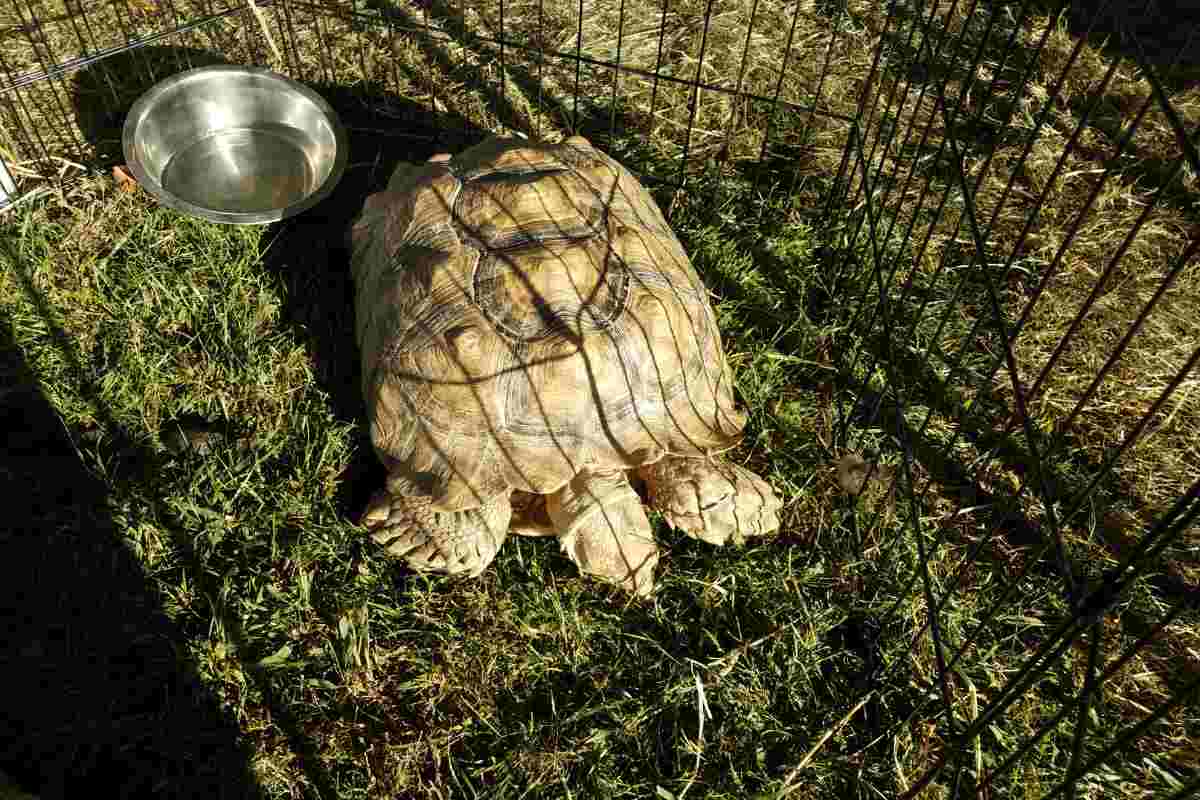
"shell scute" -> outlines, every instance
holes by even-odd
[[[628,171],[598,150],[572,142],[554,146],[493,138],[449,161],[398,170],[382,202],[373,199],[355,229],[358,329],[372,439],[395,484],[432,497],[437,510],[477,508],[489,496],[514,489],[545,494],[558,490],[584,468],[634,468],[669,453],[702,456],[734,445],[746,419],[735,407],[728,369],[706,290],[653,199]]]

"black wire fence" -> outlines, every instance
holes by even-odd
[[[1176,632],[1199,626],[1200,444],[1200,340],[1186,338],[1199,301],[1200,192],[1200,16],[1153,2],[854,2],[494,0],[469,5],[459,0],[304,2],[300,0],[7,0],[0,17],[0,206],[15,205],[87,170],[119,164],[122,114],[149,85],[182,69],[220,61],[268,65],[323,90],[358,141],[423,153],[461,147],[494,130],[541,136],[580,131],[627,163],[669,203],[694,187],[744,184],[770,214],[772,197],[802,193],[824,226],[838,377],[831,392],[841,452],[857,455],[891,502],[854,508],[849,519],[880,565],[874,614],[854,633],[871,655],[847,705],[860,708],[873,737],[863,751],[887,762],[889,738],[919,722],[936,732],[925,770],[896,782],[901,797],[1116,796],[1186,797],[1200,790],[1194,742],[1200,735],[1200,653]],[[1160,693],[1113,690],[1153,654],[1170,668]],[[1029,785],[1022,765],[1036,753],[1059,766],[1056,783]],[[1001,735],[998,721],[1025,714],[1027,736]],[[1154,341],[1153,376],[1134,357]],[[918,688],[905,705],[891,702],[897,687]],[[962,602],[983,581],[987,602]],[[1174,731],[1145,758],[1141,747]]]
[[[1199,676],[1193,657],[1183,657],[1168,699],[1129,715],[1114,715],[1108,686],[1172,624],[1196,625],[1197,589],[1181,567],[1195,559],[1200,492],[1194,444],[1173,482],[1173,502],[1149,509],[1130,479],[1138,455],[1176,447],[1163,414],[1195,386],[1200,341],[1182,334],[1165,371],[1118,411],[1126,417],[1099,447],[1084,443],[1087,421],[1131,364],[1121,359],[1149,326],[1178,282],[1196,280],[1197,125],[1175,110],[1168,95],[1196,82],[1200,26],[1194,12],[1162,13],[1155,4],[1077,3],[1038,32],[1026,24],[1037,3],[970,4],[955,16],[952,3],[892,4],[849,148],[852,186],[837,207],[860,209],[842,256],[843,274],[861,273],[849,324],[860,338],[843,363],[853,402],[840,409],[843,434],[893,452],[898,467],[887,470],[904,522],[882,546],[898,553],[900,540],[917,542],[898,597],[920,592],[928,613],[910,643],[933,651],[928,704],[915,718],[937,718],[943,754],[901,794],[914,798],[930,785],[946,786],[952,796],[1014,796],[1024,760],[1058,733],[1069,743],[1058,782],[1026,796],[1108,796],[1117,792],[1086,781],[1173,715],[1193,731]],[[1030,612],[1030,574],[1050,574],[1060,596],[1022,639],[1019,667],[998,676],[972,666],[972,659],[1002,643],[1003,616],[1014,607]],[[1019,567],[999,573],[987,611],[956,620],[954,609],[987,551],[1003,540],[1026,551]],[[1170,245],[1153,248],[1142,294],[1121,296],[1119,276],[1163,209],[1187,222]],[[1033,692],[1052,697],[1028,736],[998,748],[988,728]],[[1165,780],[1145,775],[1122,788],[1136,796],[1191,796],[1200,786],[1193,764]],[[931,575],[937,551],[973,527],[956,568]],[[1112,82],[1122,69],[1143,79],[1144,97],[1117,96]],[[1072,354],[1085,351],[1090,368],[1067,387],[1061,377]],[[973,679],[990,685],[986,700],[967,710],[960,701]],[[1025,347],[1051,316],[1061,336]],[[949,494],[957,499],[951,524],[930,499]],[[1045,310],[1064,301],[1055,288],[1073,283],[1080,287],[1070,306]],[[1085,51],[1102,39],[1110,49],[1107,63]],[[885,629],[904,605],[899,599],[875,624]],[[1120,192],[1137,193],[1137,200],[1118,212]],[[1142,512],[1115,520],[1110,512],[1119,506]],[[883,683],[899,679],[895,669],[876,678]],[[1104,247],[1087,240],[1104,230]],[[1068,275],[1084,264],[1086,280]],[[994,480],[1006,472],[1014,486]]]

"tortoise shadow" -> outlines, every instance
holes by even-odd
[[[71,98],[77,126],[92,151],[92,158],[99,166],[109,167],[123,162],[122,129],[129,111],[138,98],[156,83],[174,74],[188,69],[233,64],[216,53],[195,48],[148,46],[138,49],[113,55],[89,67],[76,72],[71,87]]]
[[[263,236],[262,264],[278,281],[284,297],[284,317],[307,346],[312,358],[317,380],[338,420],[355,424],[357,432],[355,455],[346,466],[339,483],[338,508],[345,517],[357,517],[371,493],[382,485],[385,473],[373,451],[362,423],[367,414],[362,395],[360,354],[355,335],[354,308],[355,289],[350,268],[350,252],[346,238],[351,224],[369,195],[383,189],[398,164],[424,161],[442,151],[455,152],[482,140],[487,134],[463,118],[431,113],[420,105],[374,84],[350,88],[316,83],[310,85],[336,109],[347,130],[350,154],[346,172],[330,196],[300,216],[269,226]]]
[[[403,161],[423,162],[436,152],[458,150],[482,140],[486,133],[465,119],[449,112],[436,113],[375,83],[351,87],[319,82],[304,82],[333,106],[347,132],[349,155],[346,171],[332,194],[302,215],[266,227],[262,238],[262,266],[277,279],[284,301],[283,316],[307,346],[319,384],[339,421],[357,422],[363,419],[358,348],[354,337],[353,288],[344,238],[352,220],[369,194],[384,187],[394,168]],[[151,85],[183,69],[234,63],[213,52],[195,48],[149,46],[112,56],[76,74],[73,89],[76,122],[103,167],[123,163],[121,138],[124,121],[132,105]],[[339,483],[338,507],[348,518],[360,512],[373,486],[382,484],[383,472],[364,435],[360,435],[356,450]]]

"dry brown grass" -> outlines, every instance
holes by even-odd
[[[166,37],[159,44],[219,52],[231,61],[260,61],[304,78],[352,85],[370,82],[415,100],[429,100],[485,129],[523,128],[553,137],[570,128],[576,108],[569,99],[577,88],[587,104],[605,107],[615,88],[624,122],[637,124],[627,134],[645,138],[673,158],[686,146],[693,162],[726,150],[733,161],[757,161],[774,100],[845,117],[853,116],[860,84],[872,59],[872,37],[864,26],[847,20],[834,38],[828,20],[812,0],[794,4],[753,0],[671,3],[664,16],[662,4],[651,0],[537,3],[526,0],[504,3],[503,27],[508,80],[500,91],[500,1],[479,3],[387,3],[387,15],[357,10],[393,24],[354,30],[349,22],[350,2],[323,4],[319,12],[302,2],[262,9],[269,31],[284,57],[276,59],[256,17],[244,11],[188,34]],[[67,13],[74,1],[42,0],[34,5],[41,22],[35,26],[10,6],[0,11],[0,51],[5,69],[15,76],[37,73],[81,54],[119,46],[127,37],[148,37],[170,30],[175,21],[238,6],[229,0],[213,4],[141,0],[124,11],[108,3],[89,11],[87,26]],[[87,138],[71,129],[71,73],[62,80],[22,89],[23,106],[6,116],[4,137],[20,169],[26,156],[11,144],[18,132],[36,140],[34,130],[49,135],[47,150],[89,155]],[[815,170],[836,171],[848,125],[837,119],[816,117],[805,145]],[[796,136],[798,126],[786,108],[774,121],[773,147]],[[583,58],[657,74],[659,79],[585,64],[577,77],[572,58],[578,52]],[[188,65],[181,60],[173,64],[146,63],[142,84]],[[686,84],[696,81],[720,89],[695,92]],[[873,14],[871,2],[852,4],[867,17]],[[828,74],[818,87],[822,65],[829,61]],[[428,27],[434,38],[411,29]]]
[[[569,99],[576,91],[575,54],[598,63],[585,64],[578,75],[579,94],[603,106],[616,94],[619,112],[639,122],[637,133],[677,155],[686,141],[691,155],[701,158],[718,153],[726,145],[732,159],[758,160],[772,100],[852,117],[855,104],[853,76],[868,66],[872,52],[862,29],[847,28],[834,40],[827,20],[810,0],[794,4],[746,1],[705,3],[700,0],[665,4],[651,0],[588,0],[582,3],[504,2],[502,18],[500,0],[490,0],[467,7],[464,21],[454,3],[440,19],[449,31],[461,21],[469,31],[494,43],[484,45],[490,55],[498,56],[502,29],[512,91],[529,93],[540,77],[548,95]],[[829,149],[834,168],[840,155],[846,127],[829,120],[820,122],[813,149]],[[819,66],[828,58],[834,65],[818,93]],[[618,62],[633,72],[618,72],[607,67]],[[695,92],[689,84],[697,81],[711,88]]]
[[[1057,457],[1083,458],[1091,465],[1074,487],[1081,490],[1182,372],[1200,341],[1200,257],[1189,251],[1200,232],[1197,197],[1200,186],[1169,119],[1153,95],[1150,81],[1130,62],[1119,62],[1106,87],[1100,86],[1113,60],[1095,47],[1085,45],[1055,96],[1051,93],[1077,42],[1062,20],[1039,15],[1020,31],[1018,41],[1027,60],[1046,34],[1028,86],[1018,95],[1019,59],[999,63],[1001,36],[993,32],[991,52],[976,75],[954,74],[944,93],[952,105],[967,91],[958,121],[980,112],[999,142],[992,153],[964,130],[955,132],[974,202],[1008,329],[1028,315],[1012,347],[1025,393],[1045,370],[1036,395],[1025,399],[1036,425],[1064,436]],[[1200,377],[1194,369],[1182,381],[1117,464],[1119,504],[1136,513],[1139,528],[1149,524],[1189,487],[1200,470]],[[952,286],[974,247],[961,196],[956,190],[942,218],[931,220],[934,194],[919,208],[917,201],[927,174],[944,187],[951,174],[923,173],[921,167],[903,197],[896,188],[887,203],[899,230],[916,217],[911,244],[931,235],[929,247],[911,269],[928,276],[946,259],[944,285]],[[899,185],[912,168],[916,139],[928,128],[930,153],[947,136],[941,109],[932,91],[918,102],[915,85],[890,112],[899,131],[916,130],[908,148],[877,149],[872,166],[886,175],[895,168]],[[1092,382],[1182,257],[1187,260],[1091,397],[1083,402]],[[1200,85],[1167,86],[1169,101],[1192,137],[1200,121]],[[1001,368],[983,396],[1015,413],[1011,375]],[[922,348],[967,353],[978,345],[952,324],[940,343],[922,342]],[[1175,552],[1184,559],[1175,565],[1196,585],[1200,572],[1187,550],[1200,541],[1197,530]],[[973,299],[961,305],[968,321],[993,316],[981,282]],[[1120,159],[1114,159],[1124,130],[1147,102],[1149,107]],[[886,72],[872,90],[884,98],[905,78]],[[978,340],[996,357],[1003,352],[988,321]],[[1095,98],[1102,98],[1064,159],[1063,153],[1087,109]],[[1026,156],[1021,157],[1048,100],[1051,107]],[[1155,201],[1163,176],[1182,163],[1174,180]],[[997,71],[1005,81],[990,99],[984,90]],[[1081,518],[1075,537],[1091,538],[1091,523]],[[1055,263],[1041,297],[1030,306],[1031,296]],[[961,29],[961,16],[943,22],[951,35]],[[1017,271],[1004,277],[998,266],[1010,259]],[[1027,510],[1040,517],[1040,504],[1032,501]],[[1121,260],[1109,263],[1128,238]],[[1021,432],[1011,418],[1006,430]],[[968,388],[967,400],[980,399]],[[1099,194],[1085,207],[1094,188]]]

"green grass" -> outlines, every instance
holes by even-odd
[[[794,198],[778,199],[764,227],[750,228],[744,186],[732,180],[699,194],[717,201],[677,206],[676,225],[710,285],[751,424],[739,456],[763,471],[787,502],[781,535],[743,549],[714,550],[659,529],[667,550],[654,603],[638,605],[578,574],[549,541],[512,539],[486,574],[474,582],[414,576],[382,558],[351,519],[375,475],[353,401],[356,367],[348,346],[350,310],[336,253],[286,248],[287,233],[223,227],[186,219],[97,178],[7,220],[2,294],[10,351],[47,397],[89,469],[76,477],[98,485],[89,511],[112,535],[88,546],[118,553],[146,574],[145,600],[166,619],[152,635],[174,645],[178,670],[195,675],[213,712],[237,729],[247,768],[268,796],[299,796],[318,788],[337,796],[652,796],[769,797],[794,784],[801,797],[893,796],[931,764],[939,748],[935,672],[927,634],[908,649],[926,615],[919,587],[905,585],[917,563],[916,540],[878,493],[853,506],[837,488],[831,464],[838,451],[829,342],[841,336],[812,232]],[[967,720],[1026,654],[1031,635],[1060,613],[1052,578],[1028,578],[1022,604],[1001,613],[957,671],[956,713]],[[895,604],[879,652],[894,677],[845,725],[866,653],[847,646],[846,620],[883,615]],[[36,562],[41,552],[74,553],[89,530],[61,522],[65,510],[50,501],[36,506],[25,527],[39,538],[9,540],[10,563]],[[960,642],[1010,573],[981,561],[970,584],[940,613],[945,638]],[[992,767],[1002,749],[1034,731],[1051,701],[1035,690],[995,727],[979,757]],[[1061,730],[1019,776],[1047,789],[1066,764]],[[202,452],[173,445],[176,425],[198,417],[217,423]],[[928,563],[939,588],[952,576],[967,540],[937,550]],[[62,663],[61,691],[83,690],[87,680]],[[36,478],[52,496],[56,469],[44,464]],[[88,606],[92,584],[84,580],[73,601]],[[138,627],[96,647],[148,635]],[[83,724],[60,734],[93,742]],[[298,291],[324,279],[325,293]],[[318,363],[321,354],[341,354],[338,363]],[[937,529],[921,530],[927,548]]]
[[[813,702],[821,662],[834,656],[823,636],[845,615],[809,595],[828,593],[826,571],[803,549],[762,545],[719,553],[663,534],[670,548],[655,604],[628,608],[621,597],[580,576],[549,541],[512,541],[486,575],[473,583],[412,576],[381,558],[351,520],[344,493],[373,486],[346,486],[346,465],[371,458],[356,418],[341,417],[331,382],[352,381],[355,363],[313,364],[313,338],[349,336],[348,309],[337,295],[293,298],[294,269],[336,269],[337,261],[271,263],[273,240],[260,229],[226,228],[183,218],[100,180],[78,183],[67,195],[7,219],[3,293],[7,338],[66,428],[100,490],[91,513],[111,520],[113,552],[128,551],[150,579],[150,593],[173,628],[180,656],[244,733],[255,775],[273,795],[285,796],[307,784],[337,784],[341,796],[434,792],[457,782],[503,796],[504,786],[640,797],[660,786],[675,793],[693,779],[710,795],[740,796],[778,784],[793,755],[839,714],[835,706]],[[797,350],[783,356],[757,329],[780,304],[752,296],[721,306],[747,402],[756,411],[813,368]],[[752,436],[743,455],[769,468],[776,488],[804,504],[826,452],[785,427]],[[731,257],[717,226],[694,232],[698,255],[717,284],[753,286],[755,266]],[[222,423],[203,454],[171,446],[176,423],[198,417]],[[66,550],[84,532],[48,525],[62,511],[51,505],[27,521]],[[790,256],[810,264],[809,232],[797,224],[786,231]],[[710,711],[698,764],[697,675]],[[815,324],[795,319],[779,336],[814,342]],[[322,329],[295,322],[315,302],[332,318]],[[9,546],[31,560],[44,541],[17,538]],[[306,770],[296,769],[297,737],[316,755]],[[795,501],[788,536],[806,536]],[[798,426],[806,424],[799,394],[789,406]]]
[[[710,289],[751,426],[737,456],[765,474],[786,502],[780,534],[742,549],[714,550],[658,527],[665,551],[654,602],[638,605],[579,575],[551,541],[511,539],[487,573],[471,583],[412,575],[381,556],[353,520],[382,478],[363,432],[349,278],[335,239],[355,205],[396,159],[427,157],[433,144],[356,133],[353,162],[337,198],[296,226],[236,230],[183,218],[98,176],[83,177],[0,219],[0,364],[7,379],[0,403],[11,446],[0,477],[18,504],[5,539],[4,605],[27,613],[13,638],[22,661],[0,662],[25,739],[0,755],[45,788],[62,778],[55,752],[93,783],[122,775],[135,795],[156,785],[281,797],[895,797],[950,752],[920,562],[925,561],[947,658],[972,637],[945,686],[958,728],[978,717],[1068,611],[1056,576],[1016,520],[1042,518],[1021,433],[997,436],[1011,407],[1000,374],[986,378],[997,337],[972,325],[990,314],[982,283],[934,276],[943,250],[966,263],[957,207],[939,220],[899,193],[880,208],[934,243],[919,264],[908,250],[896,283],[912,279],[912,302],[892,310],[915,335],[892,343],[853,314],[876,290],[862,236],[849,266],[834,254],[849,231],[814,216],[841,156],[846,127],[836,119],[777,113],[762,173],[756,169],[767,107],[702,92],[689,138],[690,92],[625,74],[618,108],[610,109],[611,73],[583,69],[580,127],[645,175],[690,178],[689,192],[658,195]],[[504,94],[495,90],[499,4],[401,6],[405,24],[429,22],[452,35],[434,41],[292,11],[300,35],[282,68],[318,82],[352,117],[365,96],[375,123],[429,135],[436,119],[463,127],[442,145],[455,148],[484,130],[523,128],[558,136],[573,123],[574,70],[545,64],[539,102],[534,62],[513,50]],[[1101,505],[1065,527],[1068,549],[1090,579],[1118,558],[1196,473],[1194,380],[1098,495]],[[254,19],[240,16],[169,42],[193,50],[150,49],[30,90],[28,116],[76,106],[87,158],[118,160],[116,128],[94,109],[124,102],[207,47],[249,61]],[[1195,286],[1188,273],[1097,404],[1078,419],[1052,474],[1069,491],[1091,480],[1112,430],[1155,394],[1196,341]],[[1061,418],[1187,236],[1194,177],[1184,171],[1174,200],[1150,221],[1108,297],[1042,393],[1038,420]],[[1096,699],[1084,761],[1196,676],[1200,626],[1193,608],[1154,636]],[[1019,363],[1042,364],[1095,279],[1094,260],[1110,246],[1103,224],[1124,230],[1148,191],[1134,172],[1122,173],[1017,344]],[[1080,783],[1080,797],[1164,797],[1198,765],[1195,703],[1181,707]],[[1018,265],[1032,276],[1047,265],[1081,195],[1049,171],[1106,56],[1090,48],[1049,133],[1036,143],[1021,191],[1052,191]],[[1090,633],[1066,651],[964,752],[966,781],[977,780],[1050,720],[1082,682]],[[736,87],[749,7],[720,7],[703,67],[697,59],[704,3],[672,3],[664,73]],[[1108,665],[1164,615],[1174,578],[1195,590],[1194,539],[1185,537],[1098,629]],[[804,104],[818,96],[813,71],[779,64],[791,12],[763,1],[743,90],[787,99]],[[825,111],[851,114],[883,25],[870,4],[853,3],[818,100]],[[994,797],[1039,797],[1063,778],[1072,749],[1073,711],[990,789]],[[911,428],[933,415],[906,474],[887,418],[839,432],[852,400],[892,385],[904,395]],[[506,3],[504,25],[515,41],[575,49],[576,6]],[[835,463],[848,449],[878,456],[900,483],[894,496],[875,482],[855,501],[839,488]],[[629,2],[622,60],[653,70],[662,4]],[[1011,99],[1029,120],[1072,39],[1057,28],[1028,98],[1002,98],[985,113],[995,122]],[[793,63],[821,64],[829,26],[818,4],[802,4]],[[612,58],[617,3],[585,8],[583,54]],[[990,214],[1029,126],[1014,123],[977,201]],[[1176,159],[1168,123],[1152,112],[1138,137],[1139,153]],[[1106,106],[1118,119],[1147,92],[1145,81],[1121,71]],[[886,679],[857,710],[873,621]],[[996,253],[1010,252],[1024,220],[1011,200],[993,232]],[[0,41],[10,66],[35,66],[38,55],[9,34]],[[72,50],[65,16],[44,31],[60,55]],[[1000,295],[1006,314],[1019,314],[1024,284],[1010,279]],[[1195,88],[1171,88],[1185,121],[1196,121]],[[14,157],[23,187],[35,185],[47,165]],[[925,123],[932,107],[911,105],[892,121]],[[1083,154],[1066,169],[1082,181],[1099,161]],[[168,22],[148,12],[135,18],[142,34]],[[1038,17],[1020,41],[1030,47],[1050,18]],[[913,149],[877,157],[907,169]],[[948,773],[919,796],[948,796]],[[871,89],[890,90],[899,56]],[[285,24],[270,12],[276,42],[286,41]],[[933,451],[961,431],[947,458]],[[914,507],[908,488],[931,489]],[[944,384],[959,355],[965,372]],[[91,35],[118,36],[116,22]]]

